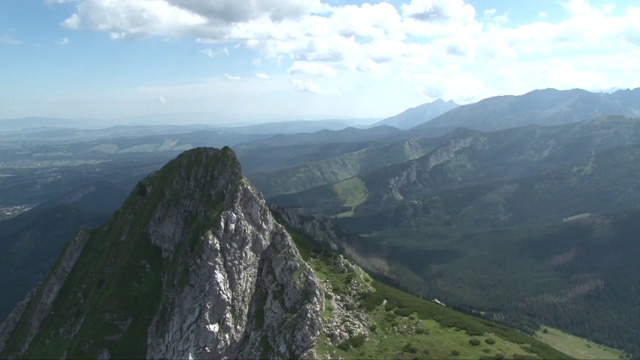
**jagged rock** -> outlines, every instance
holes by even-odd
[[[89,238],[87,233],[80,233],[69,246],[47,281],[41,286],[28,306],[22,305],[4,326],[3,339],[10,339],[15,328],[27,328],[27,339],[17,339],[21,347],[6,349],[8,356],[83,357],[112,358],[132,354],[154,358],[297,358],[313,348],[322,329],[321,314],[324,309],[324,292],[312,269],[303,261],[290,236],[273,218],[261,194],[241,175],[239,164],[231,149],[197,149],[184,153],[162,169],[143,180],[108,223]],[[148,304],[134,310],[128,305],[101,300],[102,294],[117,294],[123,304],[130,304],[142,289],[148,293]],[[119,249],[147,248],[140,259],[122,260],[128,253],[116,253]],[[70,344],[64,352],[41,347],[50,341]],[[85,343],[77,340],[102,331],[101,340]],[[83,282],[63,288],[65,279],[73,270],[74,280]],[[82,270],[73,268],[81,254],[92,261],[84,260]],[[123,344],[134,339],[136,352]],[[159,248],[159,258],[154,257],[153,246]],[[99,253],[104,246],[114,254]],[[96,267],[92,264],[104,261],[105,266]],[[92,245],[83,253],[87,240]]]
[[[369,325],[368,318],[364,310],[358,306],[359,302],[358,300],[363,294],[375,291],[369,284],[369,277],[364,271],[347,260],[341,255],[337,255],[333,263],[338,271],[344,273],[351,275],[352,279],[346,288],[346,292],[341,294],[336,294],[330,289],[331,283],[325,283],[325,292],[333,294],[330,301],[333,312],[333,316],[324,318],[324,327],[328,338],[332,344],[336,345],[356,335],[362,335],[368,338],[369,332]]]
[[[386,259],[381,256],[381,251],[376,250],[368,240],[337,226],[335,222],[323,215],[306,213],[303,208],[287,208],[271,205],[270,209],[277,214],[283,223],[288,226],[302,230],[313,238],[316,245],[320,248],[345,255],[351,259],[359,266],[368,271],[379,275],[386,276],[388,272],[389,265]]]
[[[418,173],[428,173],[434,166],[441,164],[454,158],[459,150],[466,148],[479,141],[477,137],[470,137],[468,138],[451,140],[448,145],[437,149],[431,154],[421,163],[415,163],[416,165],[410,167],[405,171],[399,175],[389,180],[387,191],[382,196],[383,203],[388,197],[396,201],[402,201],[404,197],[401,192],[401,188],[408,183],[415,183],[418,178]]]
[[[175,304],[164,318],[156,316],[150,326],[148,340],[148,356],[152,358],[177,358],[198,357],[215,358],[260,357],[264,355],[279,357],[297,357],[312,346],[320,331],[319,317],[322,307],[322,299],[314,274],[301,259],[284,228],[273,220],[262,198],[246,180],[241,180],[235,189],[226,196],[225,210],[216,229],[208,231],[203,238],[207,245],[198,259],[189,265],[189,286],[170,294],[163,302],[169,304]],[[290,313],[295,313],[295,320],[286,332],[283,328]],[[267,338],[270,349],[264,349],[263,338]],[[278,334],[273,336],[277,328]]]

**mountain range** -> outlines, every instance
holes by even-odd
[[[451,100],[445,102],[443,99],[438,99],[430,103],[426,103],[416,107],[406,110],[400,114],[381,120],[373,125],[387,125],[406,130],[427,122],[459,106],[459,105]]]
[[[430,142],[440,144],[421,156],[402,162],[358,172],[352,177],[297,192],[271,197],[269,201],[282,207],[298,207],[300,211],[325,215],[342,227],[365,236],[374,252],[370,257],[385,264],[385,272],[402,288],[423,296],[436,297],[461,308],[472,308],[525,331],[548,323],[598,342],[625,349],[633,354],[640,350],[639,344],[632,335],[640,314],[629,302],[639,301],[638,294],[628,287],[638,278],[635,266],[627,256],[617,252],[623,248],[630,255],[640,250],[640,244],[627,236],[639,200],[638,190],[640,143],[640,119],[613,116],[555,126],[531,126],[487,132],[460,128]],[[616,317],[599,316],[617,308]],[[562,238],[563,247],[549,245]],[[636,275],[620,276],[624,268]],[[299,176],[290,178],[289,182],[300,181]],[[626,321],[618,320],[623,313]]]
[[[637,257],[640,247],[637,240],[640,163],[640,90],[619,90],[608,94],[547,89],[516,96],[500,96],[461,106],[440,101],[414,108],[371,127],[315,130],[290,133],[272,126],[240,129],[172,127],[138,128],[127,137],[127,128],[87,131],[52,129],[3,135],[0,174],[0,206],[36,207],[0,223],[1,271],[2,312],[14,309],[0,328],[0,357],[76,357],[283,358],[560,358],[564,356],[530,336],[549,341],[576,358],[632,358],[640,354],[640,343],[635,335],[640,320]],[[557,345],[556,328],[583,337],[587,350]],[[621,350],[603,356],[601,343]],[[235,150],[203,147],[230,144]],[[93,135],[82,141],[84,131]]]
[[[553,89],[536,90],[520,96],[501,96],[488,98],[475,103],[458,107],[412,129],[414,133],[427,136],[431,133],[462,127],[486,131],[490,131],[532,125],[556,125],[576,122],[604,116],[617,115],[632,117],[640,117],[640,87],[633,90],[619,90],[613,93],[594,93],[579,89],[567,90],[562,91]]]
[[[280,224],[273,217],[263,198],[241,174],[238,160],[230,149],[199,148],[184,153],[139,183],[123,204],[102,227],[91,231],[81,230],[64,250],[47,278],[19,304],[0,328],[0,353],[1,357],[74,358],[280,358],[391,357],[502,356],[506,353],[515,358],[567,358],[563,354],[532,338],[496,324],[458,313],[441,305],[399,292],[376,281],[342,255],[326,252],[303,232]]]

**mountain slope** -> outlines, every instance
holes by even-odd
[[[411,130],[413,132],[427,136],[436,130],[446,128],[466,127],[479,130],[488,131],[532,125],[556,125],[581,121],[609,115],[619,115],[631,117],[636,117],[640,115],[640,88],[632,90],[619,90],[612,94],[604,93],[593,93],[578,89],[562,91],[552,89],[538,90],[519,96],[501,96],[485,99],[477,103],[461,106]]]
[[[446,102],[440,98],[432,102],[424,104],[407,110],[395,116],[387,118],[374,124],[377,125],[387,125],[406,130],[427,122],[459,106],[459,105],[452,101],[451,100]]]
[[[392,229],[379,230],[375,236],[368,237],[372,248],[380,248],[377,255],[389,264],[400,263],[421,281],[415,281],[408,276],[400,279],[399,284],[404,287],[425,284],[419,292],[439,299],[458,308],[474,309],[495,320],[524,330],[537,327],[542,324],[552,326],[601,344],[624,350],[632,358],[637,358],[640,353],[640,343],[636,334],[640,313],[637,305],[640,300],[640,293],[636,285],[640,281],[637,257],[640,253],[640,244],[636,236],[640,222],[639,210],[630,210],[602,215],[577,214],[551,223],[487,228],[482,219],[471,225],[460,225],[455,217],[447,224],[425,221]]]
[[[328,215],[337,215],[349,210],[361,215],[371,214],[382,210],[386,211],[405,201],[418,200],[427,195],[454,188],[475,184],[483,184],[526,177],[573,165],[587,166],[594,154],[613,147],[640,143],[640,120],[610,117],[580,123],[546,127],[535,126],[502,130],[488,133],[459,129],[441,138],[440,145],[418,159],[380,168],[345,181],[359,184],[359,193],[366,193],[367,197],[353,209],[347,209],[345,200],[336,189],[341,189],[342,183],[327,185],[292,194],[275,197],[270,200],[282,206],[302,206],[313,212],[318,212]],[[625,170],[618,168],[613,171]]]
[[[438,144],[431,139],[419,140],[411,140],[380,145],[372,144],[361,149],[318,161],[313,161],[300,165],[276,171],[250,174],[249,176],[253,183],[267,196],[272,196],[300,192],[321,185],[330,184],[353,177],[363,172],[421,157]]]
[[[637,119],[603,118],[597,120],[551,127],[532,127],[468,134],[420,159],[393,166],[348,180],[359,185],[369,197],[355,209],[353,216],[333,220],[353,231],[366,234],[375,256],[391,270],[409,271],[407,276],[397,278],[400,285],[416,294],[439,298],[448,304],[477,310],[521,329],[534,328],[541,324],[551,324],[564,330],[625,351],[637,358],[640,348],[635,334],[638,320],[638,270],[634,259],[640,248],[633,234],[638,217],[640,166],[640,123]],[[343,201],[334,189],[340,183],[273,199],[279,205],[295,205],[330,215],[341,215],[345,209]]]
[[[374,281],[364,272],[339,255],[317,251],[299,234],[290,235],[272,216],[263,199],[242,175],[236,157],[230,149],[194,149],[184,153],[141,182],[107,224],[91,233],[81,232],[68,245],[45,282],[15,309],[0,329],[0,356],[42,358],[78,357],[121,358],[336,358],[359,358],[367,354],[397,357],[458,354],[476,357],[483,356],[543,357],[564,358],[562,354],[528,337],[498,325],[473,318],[396,291]]]
[[[319,294],[315,280],[304,263],[296,259],[295,250],[283,229],[273,222],[263,201],[240,174],[237,161],[230,149],[216,150],[200,149],[182,155],[142,182],[108,223],[85,240],[70,245],[66,252],[82,252],[76,263],[64,255],[59,266],[38,291],[5,349],[6,353],[32,357],[85,357],[89,356],[186,358],[190,355],[218,357],[257,357],[262,349],[262,338],[267,339],[275,357],[301,356],[319,332]],[[256,316],[253,310],[260,301],[265,310],[262,316]],[[274,334],[273,327],[279,327],[278,338]],[[293,319],[285,316],[294,309]]]
[[[0,222],[0,295],[0,319],[4,319],[20,300],[49,272],[50,268],[67,241],[75,235],[82,226],[92,227],[101,225],[126,197],[127,191],[119,187],[106,183],[96,183],[79,188],[58,199],[40,205],[11,219]]]

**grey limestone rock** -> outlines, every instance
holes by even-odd
[[[51,339],[71,343],[107,323],[113,329],[98,341],[80,342],[79,346],[60,350],[55,356],[72,357],[76,354],[90,354],[99,358],[120,357],[127,354],[122,345],[133,334],[141,342],[135,344],[147,358],[214,359],[259,358],[296,358],[312,353],[324,326],[322,319],[325,303],[324,288],[312,269],[303,259],[285,228],[274,220],[261,194],[241,175],[239,163],[230,149],[197,149],[184,153],[161,170],[141,182],[118,212],[100,240],[116,244],[148,244],[150,248],[158,247],[161,251],[129,268],[142,273],[128,273],[136,281],[118,283],[130,290],[117,290],[122,297],[131,296],[152,271],[158,280],[160,297],[149,302],[153,309],[147,318],[121,307],[116,311],[108,307],[97,310],[91,307],[100,294],[114,294],[106,291],[110,277],[97,284],[101,278],[115,271],[116,261],[107,261],[107,268],[91,268],[87,283],[74,284],[74,291],[59,291],[81,255],[90,235],[83,231],[72,241],[50,275],[31,300],[18,307],[1,329],[0,340],[5,343],[17,325],[29,329],[26,339],[11,349],[11,356],[22,357],[32,353],[31,343],[38,341],[41,349]],[[83,305],[79,313],[46,328],[47,316],[61,318],[61,314],[52,315],[52,305],[57,296],[65,304]],[[91,250],[91,255],[97,260],[102,254]],[[152,267],[149,259],[157,259]]]
[[[287,358],[298,357],[314,345],[322,327],[320,316],[323,306],[323,297],[313,272],[300,256],[288,233],[273,219],[262,197],[245,178],[229,181],[226,188],[217,189],[212,193],[225,193],[224,207],[217,225],[201,235],[202,250],[196,259],[175,259],[188,273],[187,284],[178,284],[174,273],[164,277],[165,294],[158,313],[150,324],[147,340],[147,357],[152,358]],[[149,227],[152,241],[163,249],[163,257],[181,256],[173,250],[182,239],[185,229],[184,212],[198,211],[191,201],[183,199],[184,207],[159,207]]]

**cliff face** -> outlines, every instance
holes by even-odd
[[[240,167],[232,151],[226,149],[196,149],[185,153],[140,183],[124,204],[103,227],[86,236],[81,235],[66,248],[51,274],[28,302],[11,317],[12,322],[1,327],[0,339],[7,339],[0,349],[1,357],[68,357],[237,358],[300,357],[314,346],[322,328],[321,315],[324,308],[324,295],[314,272],[301,258],[288,233],[273,219],[262,197],[240,173]]]
[[[204,245],[195,259],[183,259],[178,267],[189,273],[186,286],[180,286],[178,278],[167,277],[165,285],[167,290],[159,311],[150,325],[147,340],[147,358],[186,358],[190,357],[223,358],[298,357],[312,346],[320,331],[319,319],[323,304],[317,281],[311,269],[301,259],[284,228],[273,220],[263,200],[243,178],[233,191],[229,192],[217,227],[203,234]]]
[[[432,170],[439,165],[460,166],[457,170],[463,173],[467,171],[465,161],[461,161],[460,165],[454,161],[464,149],[471,148],[479,149],[485,146],[486,138],[482,136],[472,135],[450,140],[448,144],[437,149],[419,159],[407,163],[391,176],[384,175],[384,182],[377,185],[377,189],[370,189],[366,202],[357,207],[355,211],[359,214],[367,214],[378,211],[382,208],[391,206],[412,197],[415,193],[422,193],[435,187]],[[460,160],[465,159],[463,154]]]

